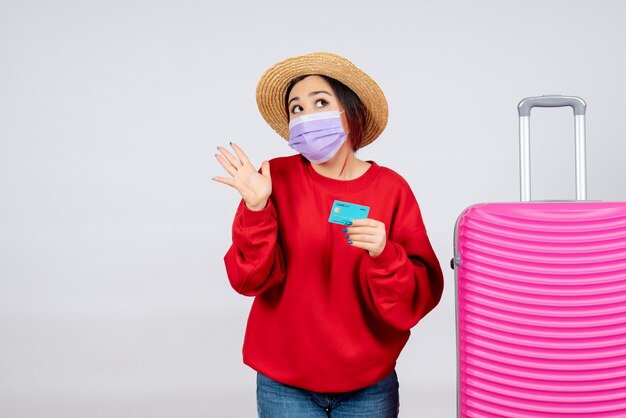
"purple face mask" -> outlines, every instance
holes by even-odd
[[[290,133],[289,146],[300,153],[310,161],[319,164],[327,161],[334,156],[345,141],[347,136],[344,131],[341,123],[340,112],[335,110],[315,113],[300,116],[292,120],[289,124]]]

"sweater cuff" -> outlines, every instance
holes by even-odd
[[[270,199],[268,199],[267,204],[265,208],[259,211],[255,211],[248,208],[244,201],[242,199],[241,205],[243,206],[242,211],[242,224],[244,225],[257,224],[263,221],[268,219],[274,211],[273,206]]]
[[[389,266],[393,263],[398,259],[398,255],[395,246],[396,244],[390,241],[387,241],[383,250],[377,257],[370,257],[370,263],[376,267],[382,267]]]

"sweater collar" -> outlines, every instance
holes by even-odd
[[[300,155],[301,161],[305,165],[305,170],[310,179],[316,183],[331,188],[337,188],[340,190],[344,190],[348,188],[355,191],[366,185],[372,181],[380,171],[380,166],[375,162],[371,160],[366,161],[372,164],[367,170],[367,171],[357,178],[350,180],[340,180],[324,176],[315,171],[310,162],[304,157]]]

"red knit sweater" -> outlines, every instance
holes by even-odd
[[[439,302],[443,288],[442,271],[428,239],[417,202],[407,182],[398,174],[373,162],[367,171],[357,179],[345,181],[325,177],[316,172],[303,156],[296,155],[270,160],[273,191],[266,208],[257,212],[249,210],[242,201],[235,215],[232,233],[233,243],[224,258],[231,286],[239,293],[255,297],[248,320],[243,349],[244,362],[254,369],[282,383],[317,392],[345,392],[369,386],[394,370],[396,360],[409,337],[410,329]],[[387,234],[386,246],[378,257],[373,258],[364,250],[348,245],[343,226],[327,222],[334,199],[370,206],[369,218],[384,222]]]

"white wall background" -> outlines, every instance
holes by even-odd
[[[455,414],[454,274],[449,268],[455,219],[468,204],[487,201],[512,201],[518,198],[517,102],[524,97],[543,94],[574,94],[588,101],[588,171],[590,199],[626,201],[626,125],[625,3],[619,0],[443,1],[193,1],[87,1],[1,0],[0,5],[0,417],[119,417],[255,417],[254,372],[241,363],[241,345],[250,301],[229,288],[222,259],[230,243],[230,226],[239,197],[234,190],[209,180],[223,171],[214,158],[215,147],[236,140],[255,162],[292,152],[263,121],[255,105],[255,86],[264,69],[287,57],[315,51],[331,51],[344,55],[370,74],[384,89],[390,105],[389,127],[375,143],[362,150],[359,156],[393,168],[409,181],[420,203],[431,238],[446,273],[446,288],[441,304],[417,326],[400,359],[401,417],[449,418]],[[573,120],[570,110],[533,110],[533,188],[537,199],[573,198]]]

